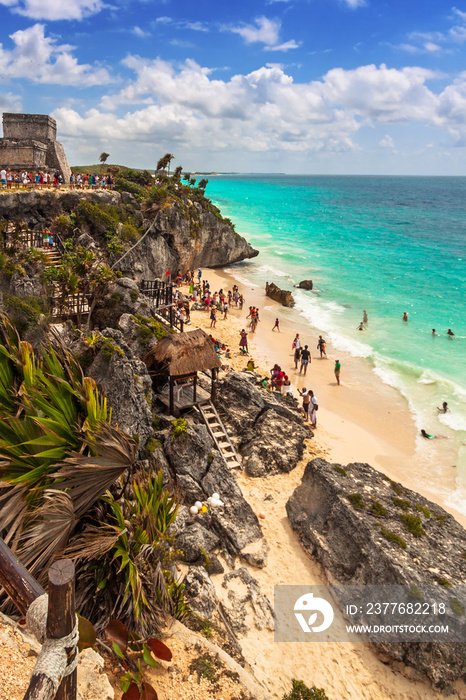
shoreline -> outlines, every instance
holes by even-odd
[[[239,331],[247,325],[246,317],[250,306],[260,307],[260,320],[255,334],[248,332],[249,356],[255,358],[257,368],[269,376],[269,370],[277,362],[288,374],[293,387],[293,394],[299,399],[298,389],[313,389],[319,403],[318,424],[314,439],[315,449],[327,460],[338,463],[366,462],[376,469],[445,508],[465,527],[466,517],[448,502],[448,497],[456,488],[456,471],[449,466],[437,472],[431,469],[432,454],[425,451],[432,445],[420,443],[417,427],[407,401],[398,390],[386,384],[375,374],[367,361],[334,349],[327,343],[327,359],[320,359],[316,344],[319,332],[306,323],[291,319],[290,310],[265,296],[265,290],[238,280],[228,270],[217,269],[203,269],[203,279],[209,280],[211,292],[231,289],[235,283],[246,300],[242,311],[232,306],[225,322],[222,314],[218,313],[214,336],[229,345],[237,369],[245,369],[246,361],[238,352]],[[312,358],[306,378],[295,371],[291,345],[296,332],[300,333],[303,345],[308,343]],[[205,311],[192,312],[192,324],[210,332],[210,319]],[[337,357],[342,361],[341,386],[337,386],[333,372],[333,360]],[[276,317],[280,319],[280,332],[271,332]],[[429,470],[430,481],[426,484],[425,471]]]

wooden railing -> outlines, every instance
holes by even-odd
[[[140,292],[152,299],[155,307],[158,308],[166,306],[170,306],[173,302],[173,284],[165,282],[161,280],[142,280],[139,284]]]
[[[86,292],[79,291],[74,294],[68,294],[55,290],[53,294],[49,296],[49,302],[53,321],[64,320],[71,318],[76,318],[80,323],[83,318],[89,314],[91,306],[91,294]]]
[[[42,249],[47,247],[44,244],[43,232],[26,228],[22,228],[18,230],[10,224],[3,233],[2,242],[3,247],[17,241],[26,248],[33,248]],[[53,248],[49,248],[49,250],[56,249],[62,257],[67,251],[67,250],[59,233],[53,231]]]
[[[50,567],[48,575],[48,597],[44,590],[17,559],[4,542],[0,538],[0,584],[22,615],[26,614],[27,621],[38,640],[43,646],[31,676],[29,686],[22,700],[77,700],[77,619],[75,611],[75,601],[74,588],[75,572],[73,563],[69,560],[59,560]],[[45,626],[44,619],[45,608],[47,612]]]

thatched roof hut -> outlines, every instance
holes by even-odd
[[[143,357],[150,374],[154,377],[155,387],[161,400],[167,401],[172,414],[176,408],[186,408],[195,404],[201,398],[197,386],[197,373],[210,370],[212,379],[210,399],[215,403],[216,395],[216,379],[221,362],[208,335],[201,329],[169,335],[159,340],[153,348]],[[169,380],[168,394],[165,398],[165,391],[163,383]],[[187,387],[185,382],[192,383],[192,388]],[[177,385],[176,396],[174,389]]]
[[[208,335],[201,329],[169,335],[159,340],[144,358],[145,365],[150,369],[157,363],[165,366],[169,375],[175,377],[190,375],[200,371],[211,370],[221,367],[221,362]]]

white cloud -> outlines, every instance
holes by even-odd
[[[272,20],[263,16],[255,19],[255,25],[251,24],[245,24],[241,26],[233,26],[226,28],[232,32],[238,34],[244,39],[246,43],[263,43],[268,46],[272,46],[278,43],[281,24],[279,20]]]
[[[19,112],[22,108],[21,97],[10,92],[8,93],[0,93],[0,111],[5,112]]]
[[[366,5],[366,0],[343,0],[343,1],[346,5],[352,9],[356,9],[358,8]]]
[[[106,69],[88,64],[79,64],[76,58],[72,56],[73,47],[65,44],[59,46],[54,38],[45,36],[43,24],[35,24],[27,29],[18,31],[10,36],[14,44],[14,48],[10,50],[4,49],[0,43],[0,62],[3,77],[7,79],[19,79],[24,78],[37,83],[88,86],[105,84],[110,82],[110,77]]]
[[[269,51],[287,51],[293,49],[299,48],[299,44],[295,41],[294,40],[290,40],[290,41],[278,45],[272,46],[268,46],[264,47],[264,50]]]
[[[102,0],[0,0],[0,4],[9,7],[17,13],[36,20],[80,20],[86,17],[97,13],[107,6]]]
[[[141,38],[146,38],[150,36],[150,32],[148,32],[142,29],[138,26],[134,26],[132,30],[131,30],[133,34]]]
[[[60,131],[66,135],[95,140],[115,139],[121,142],[168,143],[185,151],[194,147],[208,152],[277,153],[337,152],[356,151],[359,147],[355,139],[360,130],[368,126],[412,122],[440,127],[448,131],[457,144],[466,132],[466,75],[438,96],[425,83],[437,75],[431,71],[417,67],[391,69],[384,65],[361,66],[353,70],[333,69],[320,80],[296,84],[280,64],[270,64],[246,75],[238,74],[226,81],[216,78],[213,71],[190,60],[177,66],[160,59],[146,60],[136,56],[128,56],[123,64],[134,72],[135,78],[118,93],[104,97],[99,108],[83,114],[70,107],[58,110],[53,114],[60,122]],[[379,144],[394,149],[394,143],[387,134]],[[126,114],[121,110],[125,105],[130,106]]]
[[[379,141],[379,145],[384,148],[394,149],[395,148],[395,144],[393,139],[390,135],[386,135]]]

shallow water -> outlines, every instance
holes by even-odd
[[[302,279],[313,279],[313,291],[293,290],[296,306],[292,313],[322,332],[335,347],[352,355],[366,358],[382,381],[396,387],[407,399],[418,427],[449,437],[448,452],[454,446],[457,453],[457,490],[449,496],[451,504],[466,514],[466,178],[423,178],[328,176],[218,176],[210,179],[207,194],[236,225],[236,229],[260,250],[260,257],[235,266],[234,276],[262,287],[267,280],[289,290]],[[357,331],[364,309],[368,312],[369,322],[366,331]],[[436,410],[446,400],[452,412],[442,415]],[[404,310],[409,314],[408,324],[401,321]],[[446,336],[448,327],[455,332],[453,339]],[[426,469],[435,467],[427,458]],[[426,453],[421,443],[420,454]]]

